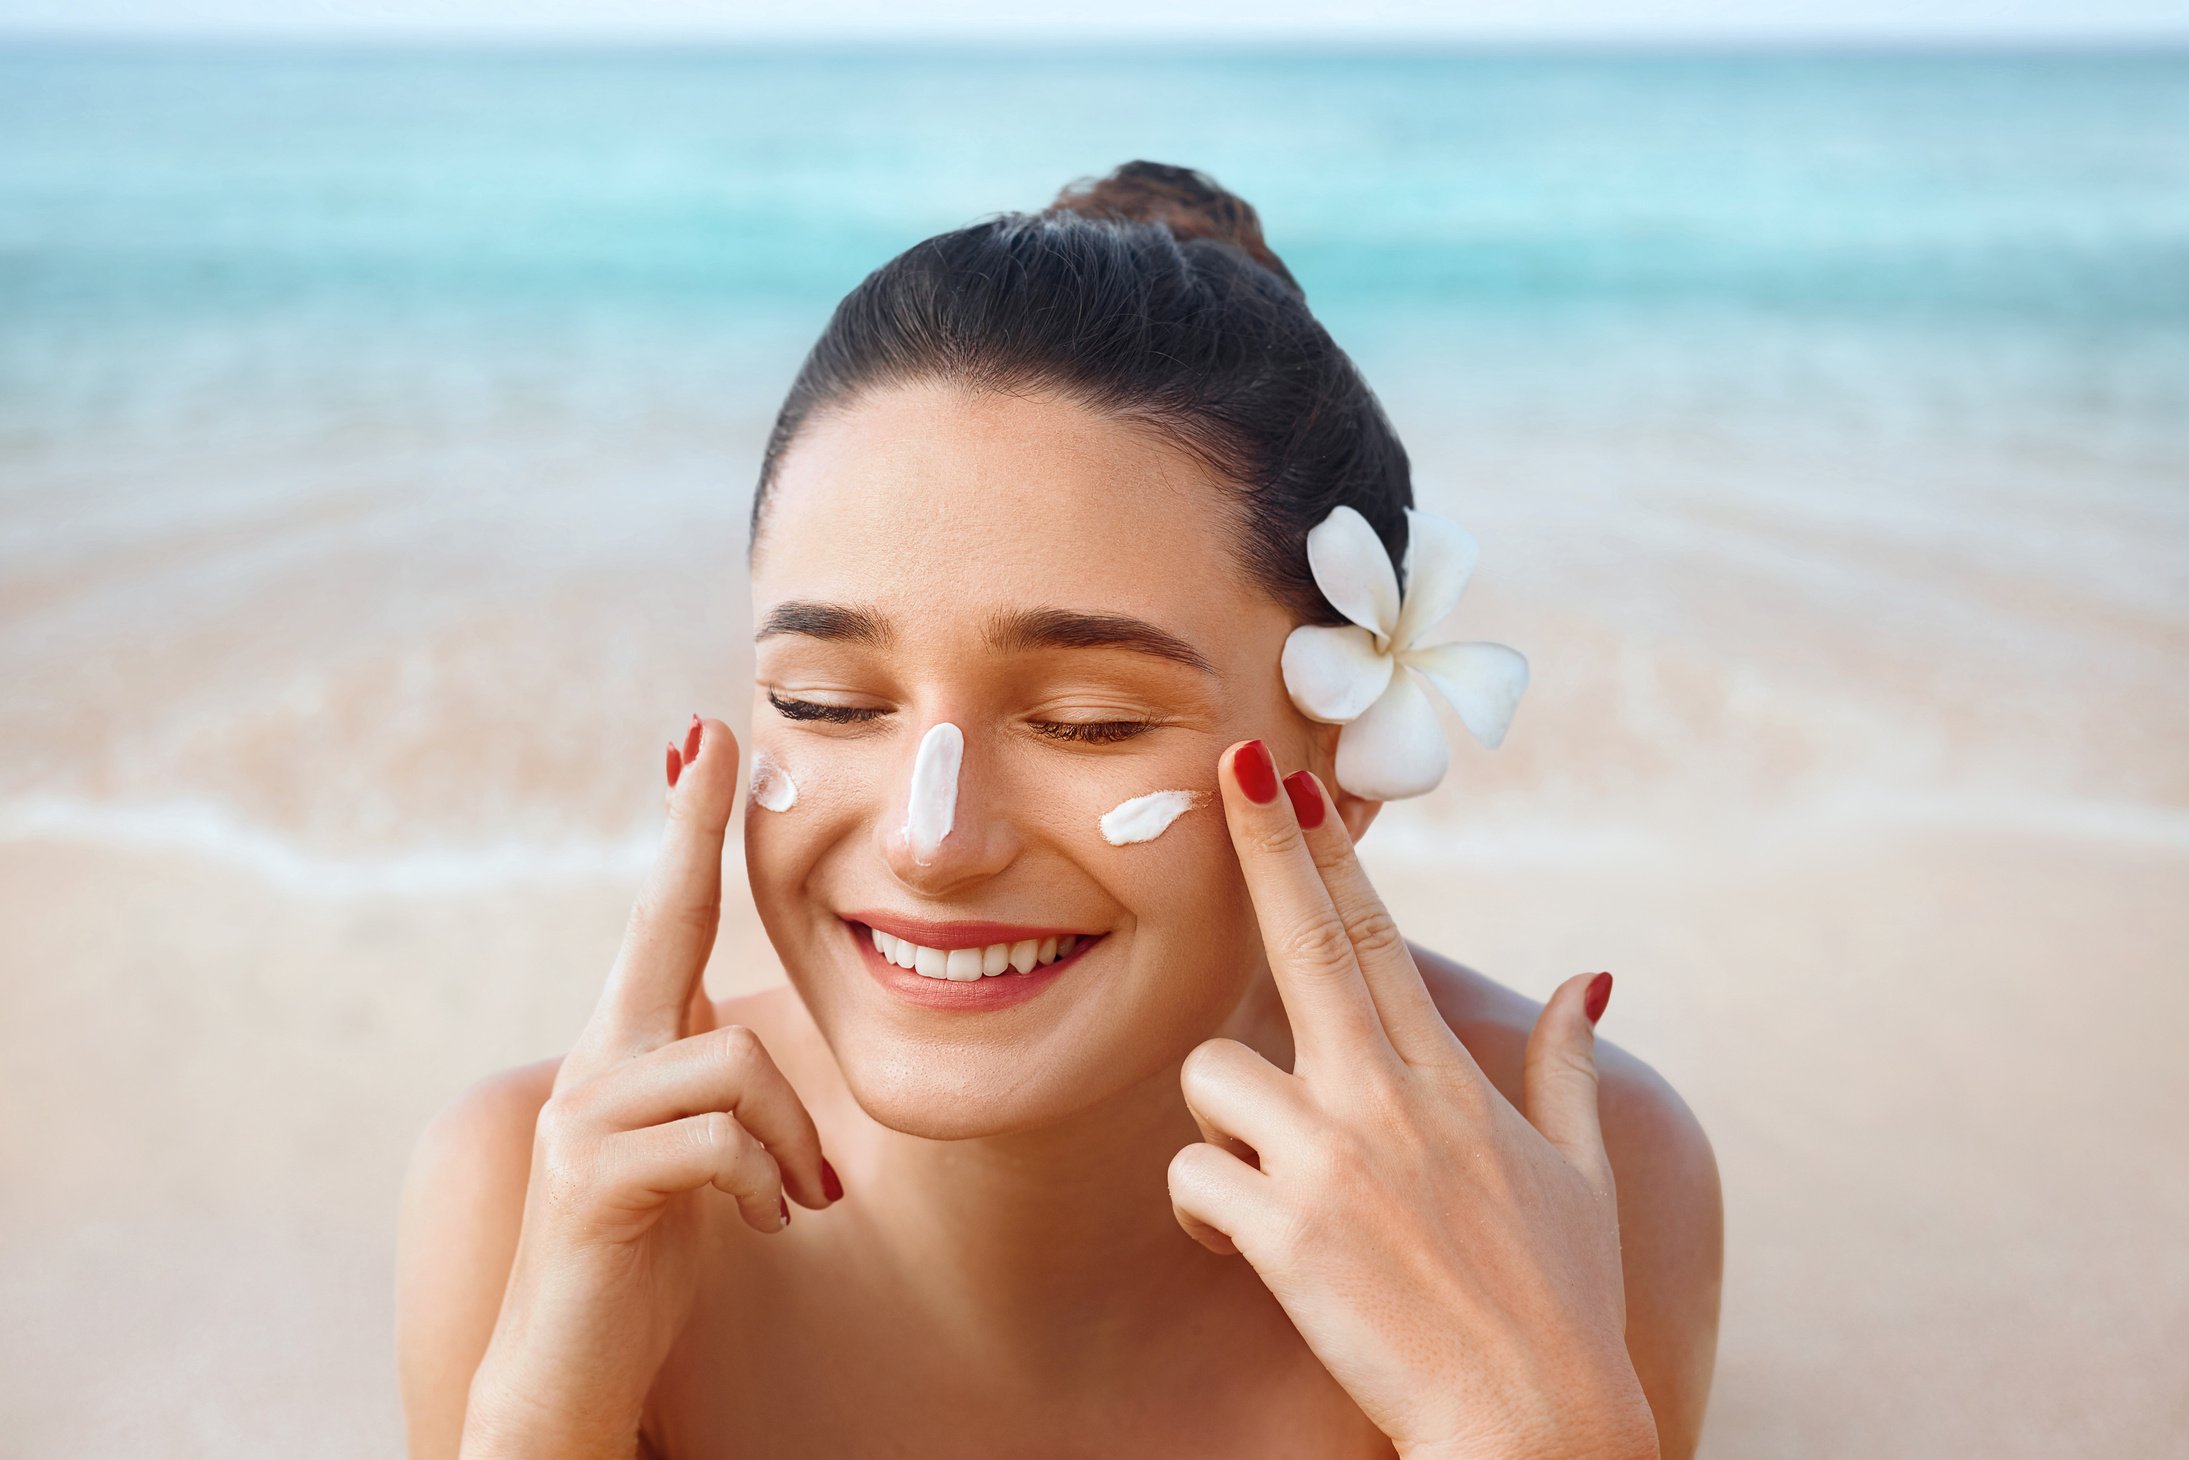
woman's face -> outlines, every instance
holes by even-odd
[[[1315,765],[1313,726],[1289,704],[1278,664],[1291,617],[1234,564],[1223,489],[1183,450],[1062,401],[973,394],[939,383],[891,389],[808,421],[778,469],[754,563],[757,689],[748,755],[787,774],[796,800],[781,812],[747,800],[744,831],[751,884],[764,925],[864,1110],[890,1127],[939,1139],[1042,1126],[1156,1074],[1218,1029],[1266,964],[1216,790],[1216,758],[1233,740],[1263,737],[1284,767]],[[922,924],[977,921],[1098,936],[1049,969],[956,981],[899,969],[875,949],[868,919],[913,930],[932,948],[1010,941],[986,929],[940,929]],[[948,830],[939,843],[906,835],[921,744],[943,722],[964,736]],[[1113,845],[1099,823],[1120,802],[1173,789],[1200,793],[1193,805],[1150,840]]]

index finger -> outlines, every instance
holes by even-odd
[[[688,756],[668,797],[668,814],[659,851],[635,901],[622,943],[594,1018],[601,1036],[627,1053],[660,1046],[680,1037],[688,1005],[703,973],[717,933],[722,890],[722,858],[725,834],[737,787],[738,746],[724,722],[694,716],[695,742],[687,739]]]
[[[1472,1060],[1443,1017],[1397,924],[1370,882],[1350,836],[1315,772],[1303,769],[1285,777],[1285,786],[1303,830],[1304,842],[1350,938],[1363,977],[1387,1035],[1400,1057],[1410,1063],[1453,1055],[1471,1064]]]
[[[1273,758],[1262,740],[1249,740],[1227,748],[1219,777],[1229,828],[1261,929],[1271,971],[1294,1034],[1296,1072],[1309,1065],[1338,1066],[1367,1057],[1395,1058],[1357,961],[1350,934],[1306,845],[1290,799],[1280,795]]]

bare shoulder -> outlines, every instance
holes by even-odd
[[[1543,1008],[1542,1003],[1417,944],[1409,944],[1424,980],[1444,1018],[1504,1095],[1517,1106],[1521,1105],[1525,1048]],[[1672,1145],[1707,1149],[1707,1138],[1681,1096],[1656,1070],[1639,1057],[1599,1034],[1597,1045],[1601,1114],[1609,1143],[1615,1121],[1627,1135],[1651,1134]]]
[[[1709,1138],[1688,1104],[1662,1075],[1641,1058],[1599,1035],[1597,1042],[1600,1120],[1617,1187],[1628,1318],[1628,1347],[1659,1424],[1661,1454],[1668,1460],[1692,1455],[1698,1445],[1715,1357],[1722,1277],[1723,1205],[1718,1169]],[[1523,1111],[1525,1049],[1542,1009],[1541,1003],[1416,944],[1410,944],[1425,982],[1446,1021],[1507,1100]]]
[[[410,1455],[415,1460],[458,1453],[470,1382],[494,1329],[520,1229],[535,1123],[553,1087],[559,1057],[509,1069],[480,1080],[455,1097],[429,1121],[414,1147],[399,1207],[396,1272],[396,1349]]]
[[[405,1179],[398,1224],[395,1344],[412,1460],[457,1454],[470,1382],[491,1339],[519,1242],[538,1117],[552,1095],[561,1056],[500,1071],[474,1082],[438,1111],[418,1138]],[[764,1035],[785,1025],[782,991],[771,990],[714,1004],[715,1025],[747,1024]]]

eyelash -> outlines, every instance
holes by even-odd
[[[1037,733],[1054,740],[1093,743],[1117,743],[1161,726],[1158,720],[1075,723],[1047,722],[1028,722]],[[792,721],[819,721],[838,724],[864,723],[889,712],[878,708],[837,706],[785,697],[770,691],[766,697],[776,710]]]
[[[1073,724],[1037,721],[1029,723],[1036,733],[1055,740],[1095,743],[1116,743],[1159,727],[1159,721],[1116,721]]]
[[[861,723],[887,712],[878,709],[830,705],[785,697],[770,691],[767,695],[769,702],[788,719],[796,721],[818,720],[833,723]]]

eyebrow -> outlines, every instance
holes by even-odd
[[[770,637],[785,634],[802,635],[825,640],[852,642],[879,648],[889,646],[895,638],[886,621],[870,609],[805,600],[790,600],[772,607],[754,637],[756,643]]]
[[[988,625],[988,642],[1001,653],[1024,652],[1037,649],[1117,648],[1178,662],[1211,676],[1217,673],[1214,665],[1184,639],[1151,623],[1125,615],[1090,613],[1052,608],[997,612]]]
[[[999,653],[1020,653],[1043,649],[1115,648],[1165,659],[1216,676],[1216,667],[1186,640],[1147,621],[1125,615],[1043,608],[998,611],[986,625],[986,641]],[[887,620],[868,607],[792,599],[771,608],[754,637],[756,642],[779,634],[794,634],[885,649],[894,643],[895,635]]]

